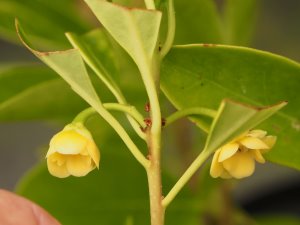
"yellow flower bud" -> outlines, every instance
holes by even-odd
[[[71,175],[79,177],[84,176],[94,169],[99,167],[100,153],[89,131],[81,124],[77,123],[78,124],[70,124],[65,127],[62,131],[53,136],[50,142],[50,146],[48,152],[46,156],[47,160],[47,164],[49,172],[54,176],[61,178],[67,177]]]
[[[255,160],[260,163],[264,163],[265,160],[262,154],[270,150],[274,145],[276,141],[276,136],[266,136],[267,132],[262,130],[252,130],[242,135],[238,138],[227,144],[218,149],[214,154],[211,166],[210,171],[211,176],[215,178],[219,177],[227,179],[228,178],[235,178],[240,179],[252,175],[255,169]]]

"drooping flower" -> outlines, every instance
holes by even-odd
[[[48,152],[46,156],[47,160],[47,164],[49,172],[54,176],[61,178],[67,177],[71,175],[79,177],[84,176],[97,167],[99,167],[100,153],[89,131],[80,123],[66,125],[64,129],[55,135],[53,137],[50,142],[50,146]]]
[[[276,141],[276,136],[267,136],[267,132],[262,130],[252,130],[244,134],[227,144],[218,149],[214,154],[211,166],[210,171],[211,176],[215,178],[219,177],[227,179],[228,178],[235,178],[240,179],[252,175],[255,169],[255,161],[264,164],[265,160],[262,154],[268,152],[274,145]]]

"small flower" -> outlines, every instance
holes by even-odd
[[[263,158],[262,153],[268,152],[274,145],[276,141],[276,136],[266,136],[267,132],[262,130],[251,130],[238,138],[227,144],[218,149],[214,154],[211,166],[210,171],[211,176],[215,178],[219,177],[227,179],[228,178],[235,178],[240,179],[252,175],[255,169],[255,160],[260,163],[264,163],[265,161],[264,156]]]
[[[48,168],[49,172],[54,176],[61,178],[67,177],[71,175],[79,177],[84,176],[94,169],[99,167],[100,154],[98,149],[89,131],[80,123],[66,125],[64,129],[55,135],[53,137],[50,142],[50,146],[47,155],[46,154]]]

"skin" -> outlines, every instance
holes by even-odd
[[[27,225],[61,225],[59,222],[43,209],[41,207],[26,199],[10,192],[5,190],[0,190],[0,224],[11,225],[18,225],[22,224]]]

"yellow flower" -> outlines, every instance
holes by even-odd
[[[215,178],[219,177],[224,178],[235,178],[240,179],[252,175],[255,169],[255,160],[260,163],[264,163],[265,160],[262,154],[270,150],[274,145],[276,141],[276,136],[266,136],[267,132],[262,130],[252,130],[242,135],[238,138],[227,144],[218,149],[215,153],[212,162],[211,166],[210,171],[211,176]]]
[[[84,176],[94,169],[99,167],[100,154],[98,149],[90,133],[82,124],[78,123],[79,124],[70,124],[66,126],[63,130],[55,135],[51,140],[49,149],[47,155],[46,154],[48,168],[49,172],[54,176],[61,178],[67,177],[71,175],[79,177]]]

